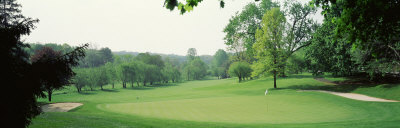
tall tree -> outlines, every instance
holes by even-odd
[[[213,58],[213,62],[212,66],[213,74],[219,78],[226,78],[227,76],[227,71],[229,67],[229,57],[227,53],[224,50],[220,49],[214,54]]]
[[[0,42],[2,42],[2,47],[0,47],[0,56],[3,60],[1,68],[1,76],[7,80],[3,87],[3,92],[0,93],[1,97],[13,97],[11,98],[5,98],[4,100],[7,104],[0,107],[3,111],[1,118],[8,119],[1,123],[5,126],[16,127],[27,127],[30,123],[32,118],[40,113],[40,109],[36,101],[36,97],[45,97],[43,92],[45,91],[43,87],[44,84],[42,80],[50,80],[41,74],[43,70],[49,70],[44,66],[40,64],[51,63],[49,62],[37,61],[37,63],[30,63],[29,56],[24,49],[30,46],[23,43],[20,39],[21,36],[30,34],[31,30],[35,28],[34,24],[39,20],[25,17],[20,12],[20,5],[13,0],[4,0],[0,2]],[[59,72],[66,73],[59,75],[66,76],[74,76],[71,67],[77,65],[77,60],[85,54],[82,52],[85,47],[79,47],[73,51],[58,57],[57,60],[48,60],[57,63],[50,66],[59,67],[55,70],[62,70]]]
[[[229,21],[228,25],[223,29],[226,34],[224,38],[226,46],[228,44],[228,49],[234,51],[236,55],[236,61],[245,61],[250,62],[254,61],[254,51],[252,47],[255,42],[255,33],[258,27],[260,28],[262,18],[266,11],[279,6],[278,3],[273,2],[270,0],[262,0],[262,2],[258,4],[254,3],[250,3],[245,6],[241,12],[237,12]]]
[[[83,87],[87,85],[88,85],[88,74],[87,69],[79,68],[78,68],[73,71],[77,73],[76,74],[73,78],[72,80],[72,84],[74,84],[75,88],[76,88],[78,93],[80,93],[81,92]]]
[[[253,76],[257,76],[266,72],[272,72],[274,79],[274,88],[277,88],[276,83],[277,74],[282,70],[282,65],[284,62],[285,57],[283,49],[284,45],[283,40],[283,32],[284,34],[286,20],[283,12],[281,12],[279,8],[274,8],[269,11],[267,11],[263,17],[262,24],[262,29],[257,29],[256,34],[256,42],[253,46],[256,52],[256,58],[258,59],[253,65],[254,73],[253,71]]]
[[[123,88],[126,88],[126,84],[129,80],[130,72],[130,67],[128,63],[124,63],[119,66],[119,71],[118,69],[119,73],[119,77],[122,83]]]
[[[285,35],[284,40],[285,46],[284,44],[282,48],[285,50],[285,56],[284,61],[285,61],[295,52],[311,44],[311,39],[312,35],[319,26],[312,18],[311,16],[316,13],[316,8],[313,7],[308,4],[301,4],[300,2],[296,1],[292,1],[286,0],[284,6],[284,10],[283,11],[286,17],[289,21],[286,23],[285,32],[284,30]],[[282,76],[285,76],[285,71],[286,63],[283,63],[282,67],[283,69],[281,73]]]
[[[345,38],[335,38],[334,30],[336,26],[331,22],[333,17],[331,17],[324,20],[324,22],[320,28],[315,32],[311,41],[311,45],[305,49],[306,53],[306,58],[311,61],[310,68],[314,75],[322,75],[323,72],[331,72],[335,76],[343,76],[352,75],[356,67],[352,53],[352,47],[350,43],[347,43]]]
[[[347,43],[351,43],[353,46],[352,50],[357,51],[356,56],[357,63],[363,65],[362,69],[363,69],[369,73],[371,77],[378,76],[382,76],[388,73],[398,72],[395,67],[400,67],[400,16],[396,13],[400,11],[400,4],[398,0],[356,0],[348,1],[326,0],[313,0],[314,4],[322,7],[325,18],[333,17],[331,21],[335,26],[335,34],[336,38],[345,38]]]
[[[107,72],[107,77],[109,81],[112,85],[112,88],[114,88],[115,84],[116,83],[118,79],[116,65],[113,63],[109,62],[108,61],[105,65]]]
[[[62,52],[58,51],[54,51],[52,48],[48,47],[41,47],[43,48],[36,51],[35,52],[35,53],[31,58],[32,63],[39,68],[45,69],[39,74],[37,75],[42,75],[41,77],[42,79],[43,87],[46,91],[48,94],[48,100],[51,101],[51,97],[54,90],[59,89],[61,89],[64,85],[68,83],[68,76],[62,76],[63,73],[58,70],[57,69],[59,65],[56,65],[57,63],[56,59],[60,57]]]
[[[189,61],[190,61],[194,60],[197,55],[197,50],[194,48],[189,48],[187,52],[187,57]]]
[[[97,78],[96,85],[99,86],[100,86],[101,90],[103,90],[103,86],[108,84],[109,82],[109,80],[107,74],[108,74],[107,70],[105,66],[101,66],[101,67],[96,68],[95,72],[93,73],[95,73]]]

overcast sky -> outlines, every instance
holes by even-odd
[[[104,47],[108,47],[114,51],[125,51],[146,52],[172,54],[185,55],[189,48],[196,48],[199,55],[212,55],[219,49],[225,49],[223,28],[228,24],[230,18],[235,12],[239,11],[248,3],[255,0],[226,0],[225,8],[221,9],[218,0],[205,0],[191,12],[180,15],[177,10],[171,12],[163,7],[164,0],[21,0],[17,1],[22,5],[22,13],[29,17],[37,18],[41,21],[35,25],[38,27],[28,36],[24,37],[26,42],[35,43],[56,43],[61,44],[66,43],[74,46],[86,43],[93,43],[99,48]]]

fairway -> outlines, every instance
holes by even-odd
[[[189,99],[152,102],[134,103],[112,104],[100,105],[100,108],[113,112],[126,113],[149,117],[163,118],[179,120],[197,121],[216,122],[241,123],[270,123],[274,124],[285,123],[305,123],[328,122],[340,120],[355,120],[361,118],[356,116],[361,110],[351,107],[344,107],[339,104],[335,104],[331,101],[318,98],[313,98],[309,95],[270,95],[266,96],[241,96],[231,97],[209,98]]]
[[[100,127],[262,127],[266,126],[281,127],[335,127],[339,125],[345,127],[356,127],[395,126],[399,125],[400,117],[396,114],[400,112],[399,103],[393,103],[371,102],[359,101],[321,92],[299,91],[299,86],[306,87],[331,86],[313,79],[310,74],[302,74],[278,80],[280,89],[272,89],[272,83],[271,78],[267,78],[239,83],[234,79],[194,81],[160,86],[139,87],[124,89],[120,88],[116,89],[106,89],[106,91],[91,91],[81,94],[69,91],[68,89],[61,91],[53,97],[56,102],[80,102],[85,104],[69,113],[48,112],[41,115],[35,119],[32,127],[46,127],[50,126],[55,127],[90,127],[94,126],[99,127],[99,124],[104,124]],[[266,88],[270,90],[265,97],[264,92]],[[61,123],[60,120],[67,120]]]

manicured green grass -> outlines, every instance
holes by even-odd
[[[113,127],[169,127],[173,128],[180,127],[320,127],[395,127],[400,125],[400,103],[387,103],[358,101],[320,92],[305,92],[299,90],[311,87],[333,86],[314,80],[310,74],[303,74],[301,75],[293,75],[287,78],[277,79],[279,89],[272,89],[273,83],[272,78],[264,78],[238,83],[236,79],[212,80],[193,81],[176,84],[171,84],[167,86],[145,87],[139,87],[123,89],[119,87],[111,90],[109,85],[105,91],[87,91],[81,94],[74,92],[73,88],[58,91],[53,98],[54,102],[81,102],[85,105],[66,113],[52,112],[42,114],[33,120],[32,128],[57,127],[102,127],[106,128]],[[400,93],[399,86],[389,90],[382,90],[382,93]],[[389,99],[396,98],[396,95],[381,94]],[[369,92],[362,88],[359,88],[354,91]],[[265,89],[269,89],[269,94],[264,96]],[[39,99],[39,101],[46,102],[46,99]],[[377,91],[373,94],[381,92]]]
[[[374,87],[362,87],[358,88],[353,92],[363,94],[371,96],[378,97],[382,98],[387,99],[399,100],[400,102],[400,84],[379,84],[381,85],[377,85]]]
[[[331,81],[339,82],[344,81],[349,79],[345,77],[335,77],[330,74],[331,73],[325,73],[327,74],[323,75],[323,79],[324,78]]]

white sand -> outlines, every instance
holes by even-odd
[[[400,101],[392,100],[382,99],[380,98],[372,97],[360,94],[352,93],[348,93],[334,92],[330,91],[314,90],[301,90],[304,91],[314,91],[328,93],[335,95],[341,96],[347,98],[356,100],[365,101],[382,102],[398,102]]]
[[[70,110],[80,106],[84,104],[81,103],[52,103],[54,104],[49,104],[41,106],[42,111],[45,112],[68,112]]]

